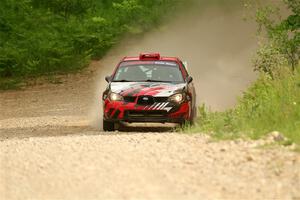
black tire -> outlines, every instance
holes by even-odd
[[[189,119],[184,121],[180,123],[181,128],[184,128],[188,126],[193,126],[195,123],[195,121],[197,117],[197,109],[194,107],[192,110],[192,112]]]
[[[110,122],[105,120],[103,120],[103,129],[106,133],[106,131],[112,132],[110,131],[115,131],[115,123],[114,122]]]

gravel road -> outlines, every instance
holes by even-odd
[[[90,121],[89,115],[91,102],[94,96],[94,88],[92,84],[96,78],[93,71],[89,69],[81,75],[70,75],[61,79],[62,84],[47,84],[37,85],[20,91],[0,92],[1,105],[0,124],[0,199],[95,199],[149,199],[154,200],[195,199],[283,199],[300,200],[300,155],[285,148],[259,148],[261,141],[225,141],[217,142],[202,134],[187,135],[173,132],[172,128],[149,127],[143,128],[139,127],[112,133],[104,133],[89,125]]]

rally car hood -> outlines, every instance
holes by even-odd
[[[184,90],[186,85],[185,83],[175,84],[177,83],[172,83],[152,82],[112,82],[110,85],[110,91],[116,93],[117,93],[123,96],[142,96],[140,95],[147,96],[164,97],[168,97],[176,93],[178,93]]]

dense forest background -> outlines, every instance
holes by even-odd
[[[124,33],[135,34],[139,34],[160,23],[161,19],[174,10],[179,4],[179,0],[73,0],[1,0],[0,7],[0,78],[33,77],[46,74],[67,72],[79,69],[88,64],[89,59],[102,57],[107,51],[111,47],[116,43]]]

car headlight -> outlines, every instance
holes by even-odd
[[[109,98],[111,101],[123,101],[123,97],[120,95],[116,93],[110,93]]]
[[[180,103],[184,100],[184,95],[180,93],[179,94],[171,95],[173,96],[169,97],[169,100],[173,102]]]

